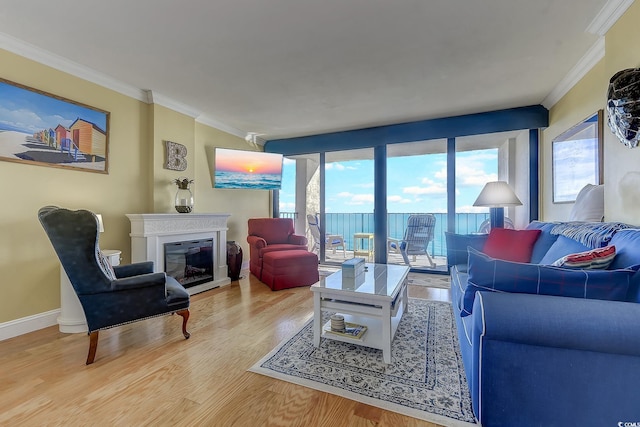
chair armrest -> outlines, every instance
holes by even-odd
[[[640,378],[640,328],[636,327],[640,312],[640,304],[635,303],[540,295],[481,292],[476,297],[473,316],[472,335],[473,349],[470,388],[474,402],[474,408],[482,425],[588,425],[597,420],[596,425],[616,425],[620,419],[636,419],[638,414],[638,400],[629,398],[635,396]],[[579,412],[567,408],[580,408]],[[518,405],[513,405],[514,399],[518,400]]]
[[[132,289],[158,286],[162,286],[164,288],[166,280],[166,273],[162,272],[158,273],[152,273],[119,279],[117,279],[111,282],[111,291],[123,291]]]
[[[307,245],[307,238],[304,236],[294,234],[290,234],[292,235],[289,235],[289,242],[290,244],[301,245]]]
[[[640,317],[640,304],[635,303],[541,295],[489,292],[479,292],[477,296],[481,301],[474,301],[474,308],[478,307],[482,315],[474,319],[474,339],[482,333],[486,339],[540,346],[640,356],[640,328],[634,327]]]
[[[261,249],[267,246],[265,239],[261,238],[261,237],[249,235],[248,237],[247,235],[247,242],[252,246],[258,249]]]
[[[145,261],[143,262],[135,263],[126,265],[114,266],[113,268],[117,279],[145,274],[152,273],[154,265],[153,261]]]

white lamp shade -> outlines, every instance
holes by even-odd
[[[490,207],[518,206],[523,204],[522,203],[508,184],[504,181],[494,181],[486,183],[485,187],[484,187],[473,205],[475,206]]]
[[[100,233],[104,232],[104,228],[102,216],[101,214],[96,214],[96,216],[98,220],[98,229]]]

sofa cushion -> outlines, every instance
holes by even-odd
[[[612,245],[578,253],[566,255],[550,265],[568,268],[593,269],[606,269],[612,262],[616,255],[616,247]]]
[[[592,249],[568,237],[560,235],[547,252],[544,257],[540,260],[539,264],[550,265],[557,260],[567,255],[587,251]]]
[[[486,242],[483,248],[483,252],[492,257],[504,260],[519,262],[530,262],[534,244],[541,232],[540,230],[516,230],[500,228],[492,228]]]
[[[613,261],[609,266],[609,270],[631,267],[640,263],[640,229],[625,229],[617,232],[610,241],[610,245],[615,245],[617,254]],[[627,300],[632,302],[636,302],[640,303],[640,272],[634,276],[630,285]]]
[[[614,245],[616,248],[616,256],[615,258],[609,267],[609,269],[615,269],[626,268],[640,263],[640,229],[625,229],[617,231],[611,240],[609,245]]]
[[[479,250],[483,248],[488,236],[487,234],[458,234],[447,232],[445,232],[446,245],[447,249],[447,262],[448,266],[459,265],[466,265],[468,260],[468,253],[467,248],[470,247]]]
[[[558,235],[551,234],[551,231],[555,224],[554,223],[538,221],[533,221],[525,227],[527,230],[536,229],[542,230],[534,245],[531,257],[531,263],[538,264],[557,239]]]
[[[626,300],[630,282],[640,265],[633,268],[618,270],[580,270],[533,264],[513,262],[495,259],[471,248],[469,252],[469,271],[468,281],[463,300],[463,309],[461,316],[471,315],[475,298],[476,291],[508,292],[551,295],[580,298],[622,301]]]

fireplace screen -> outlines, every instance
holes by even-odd
[[[213,239],[202,239],[204,240],[177,242],[168,243],[164,244],[165,272],[169,275],[173,277],[185,287],[194,286],[198,284],[209,282],[213,280]]]

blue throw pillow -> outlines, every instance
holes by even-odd
[[[557,239],[551,246],[539,263],[545,265],[550,265],[559,259],[567,255],[586,251],[593,249],[586,246],[579,242],[565,236],[560,235]]]
[[[481,291],[524,293],[550,295],[580,298],[625,301],[631,279],[640,266],[619,270],[579,270],[533,264],[513,262],[495,259],[469,247],[469,258],[468,283],[464,294],[462,316],[471,315],[476,292]]]
[[[554,243],[555,243],[559,235],[554,235],[550,233],[551,229],[555,226],[555,223],[532,221],[526,228],[527,230],[534,229],[539,229],[541,232],[533,248],[530,263],[538,264]]]

